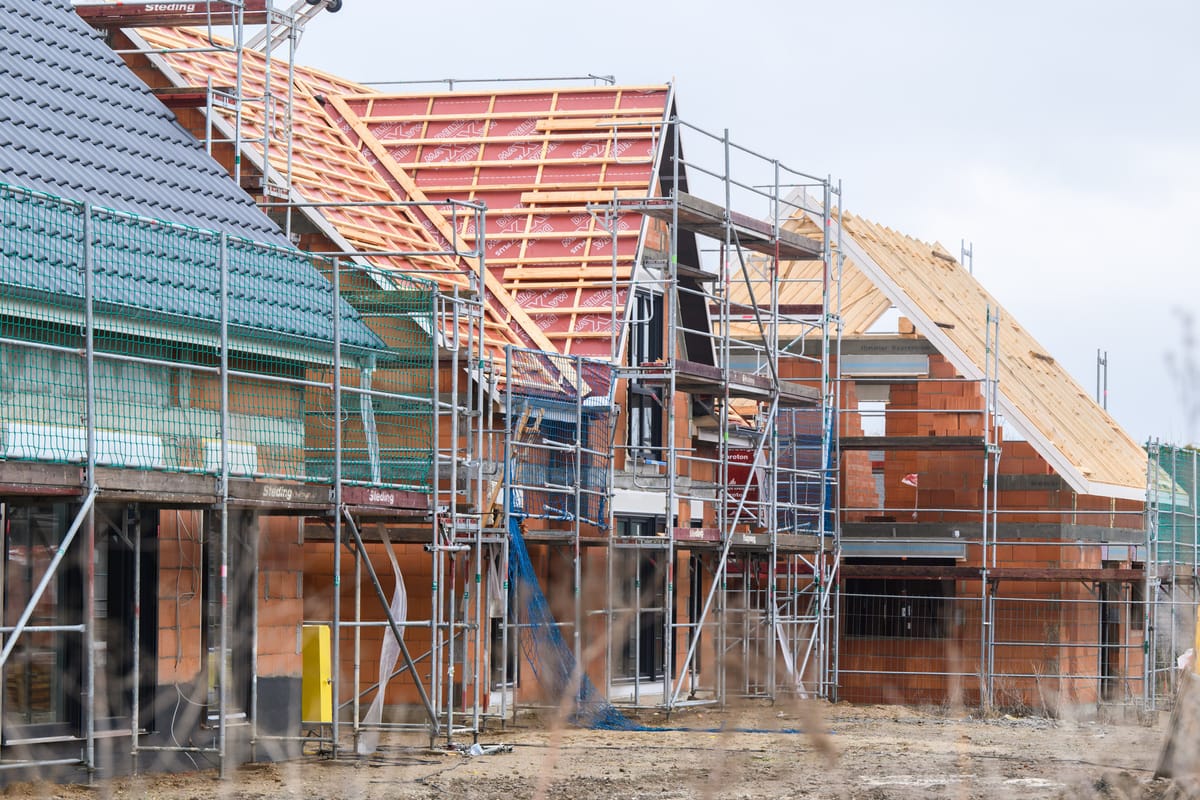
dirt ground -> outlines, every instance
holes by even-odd
[[[1000,716],[992,719],[888,706],[849,706],[814,702],[786,707],[759,704],[724,711],[697,709],[673,715],[669,722],[654,713],[641,718],[644,724],[694,729],[639,732],[614,732],[544,727],[535,718],[520,727],[486,732],[480,743],[512,745],[512,751],[470,758],[455,752],[438,752],[416,743],[387,738],[375,757],[333,761],[314,755],[290,763],[241,767],[228,781],[218,781],[214,772],[119,779],[95,787],[11,786],[4,796],[61,798],[146,797],[164,800],[291,798],[479,798],[629,799],[732,798],[743,800],[842,798],[881,800],[888,798],[1130,798],[1164,800],[1195,796],[1171,782],[1151,778],[1167,720],[1165,714],[1153,725]],[[804,730],[796,733],[766,733],[735,729]]]

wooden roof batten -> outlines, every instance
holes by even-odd
[[[330,96],[325,100],[334,106],[376,158],[386,167],[411,200],[426,203],[430,202],[424,191],[398,166],[387,152],[356,118],[351,114],[347,105],[340,97]],[[491,294],[505,309],[510,315],[519,316],[520,309],[512,295],[504,289],[499,280],[481,267],[477,258],[464,256],[460,258],[480,278]],[[449,222],[441,212],[428,214],[431,220],[441,235],[449,241],[454,241],[456,234]],[[533,341],[546,349],[554,348],[539,328],[532,324],[523,327]],[[432,210],[437,211],[436,205]]]
[[[372,150],[372,166],[389,180],[409,180],[428,195],[466,198],[487,202],[490,231],[498,235],[489,239],[487,268],[523,313],[535,319],[546,349],[608,360],[621,353],[631,288],[644,245],[647,218],[613,231],[602,228],[593,208],[616,195],[645,196],[654,182],[662,156],[661,128],[674,100],[670,84],[645,87],[608,86],[591,89],[580,108],[577,88],[420,94],[346,93],[328,95],[329,110]],[[487,149],[505,143],[536,145],[537,155],[510,158]],[[524,121],[537,130],[517,134],[493,124],[497,119]],[[462,147],[463,160],[428,148],[439,141]],[[462,123],[453,135],[429,135],[429,124]],[[519,109],[497,106],[508,97],[527,97],[532,107]],[[621,155],[625,144],[640,142],[636,155]],[[393,126],[399,119],[412,124],[400,131]],[[578,169],[578,173],[564,174],[563,168]],[[610,265],[617,259],[617,279]],[[393,146],[405,151],[395,156]]]
[[[330,197],[331,190],[296,180],[296,172],[288,179],[255,144],[260,141],[243,133],[241,156],[283,195],[284,202],[292,205],[333,247],[355,255],[349,260],[366,262],[386,273],[397,269],[386,263],[375,264],[371,248],[384,246],[398,235],[394,231],[380,233],[385,239],[372,236],[373,230],[343,218]],[[476,260],[462,255],[437,256],[442,249],[415,215],[409,225],[401,218],[395,223],[416,235],[411,254],[403,257],[412,264],[442,260],[454,266],[464,282],[471,272],[486,283],[489,299],[485,328],[499,335],[487,344],[500,350],[507,344],[522,346],[528,341],[541,348],[553,349],[552,343],[514,301],[498,280],[480,268]],[[446,241],[453,241],[456,236],[437,201],[430,201],[419,189],[402,198],[366,164],[358,161],[362,156],[322,108],[321,116],[332,142],[354,156],[350,166],[371,177],[375,191],[368,200],[380,198],[379,206],[365,215],[383,218],[397,212],[388,208],[388,199],[407,206],[420,205],[420,212]],[[220,69],[200,60],[186,60],[186,54],[169,50],[157,51],[175,39],[185,43],[196,33],[188,29],[151,28],[144,33],[126,29],[125,34],[143,51],[154,68],[176,87],[188,86],[189,78],[181,69],[208,73]],[[297,95],[307,96],[310,92],[308,80],[341,80],[312,69],[296,68]],[[210,120],[215,130],[229,142],[235,139],[232,119],[215,112]],[[443,283],[438,272],[417,268],[412,273]],[[349,209],[364,198],[346,197]],[[174,60],[185,59],[186,63],[177,69]],[[250,124],[250,117],[243,117],[244,124]],[[449,332],[439,331],[439,336],[446,337]]]
[[[885,298],[913,323],[919,333],[968,380],[981,381],[986,379],[985,369],[951,336],[954,326],[937,319],[903,288],[899,280],[856,239],[859,234],[847,229],[852,220],[858,226],[857,219],[848,215],[846,220],[833,219],[830,236],[839,236],[848,267],[854,266],[870,283],[860,291],[858,299],[877,293]],[[1067,452],[1036,425],[1029,415],[1005,390],[1005,382],[1001,380],[998,393],[998,412],[1004,416],[1006,423],[1016,429],[1076,493],[1139,501],[1145,498],[1144,484],[1134,482],[1130,471],[1128,483],[1094,479],[1089,468],[1074,462]],[[800,211],[793,219],[799,224],[811,227],[816,222],[817,210]],[[894,242],[869,240],[898,258],[904,258]],[[957,269],[957,260],[943,256],[934,249],[933,253]],[[872,235],[871,224],[863,220],[864,235]],[[902,235],[885,228],[887,234],[897,237]],[[907,268],[916,269],[920,266],[905,262]],[[982,295],[992,302],[991,297],[981,290]],[[1009,365],[1007,372],[1012,373],[1015,368]],[[1090,444],[1075,442],[1082,448]],[[1123,438],[1124,432],[1114,428]]]

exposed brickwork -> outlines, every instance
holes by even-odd
[[[996,704],[1017,707],[1097,702],[1100,674],[1100,604],[1093,588],[1081,582],[1005,581],[995,589],[997,616],[992,625],[995,642],[993,694]],[[954,588],[952,628],[943,639],[872,638],[841,637],[842,699],[866,702],[942,703],[956,694],[969,704],[980,702],[979,659],[981,622],[979,615],[980,582],[959,580]],[[903,523],[979,522],[984,495],[984,455],[981,451],[917,450],[884,453],[884,504],[895,521]],[[1143,525],[1141,502],[1078,495],[1054,478],[1055,472],[1027,441],[1003,441],[999,468],[1001,476],[1025,476],[1029,480],[991,480],[1000,524],[1025,523],[1074,524],[1137,529]],[[983,436],[981,385],[963,380],[943,357],[932,355],[926,380],[891,385],[885,434],[898,437]],[[996,567],[1015,568],[1131,566],[1130,562],[1103,564],[1099,547],[1067,543],[1007,541],[995,546]],[[1118,677],[1108,688],[1114,692],[1141,691],[1124,684],[1124,676],[1140,677],[1142,668],[1141,629],[1128,627],[1127,605],[1119,605],[1121,647],[1108,651]],[[982,548],[971,544],[964,565],[981,564]],[[901,479],[915,472],[920,487],[907,486]],[[851,476],[852,465],[844,459],[844,475]]]
[[[333,606],[334,547],[332,543],[311,541],[303,547],[304,577],[304,618],[313,621],[329,620]],[[395,549],[407,589],[409,619],[430,619],[432,602],[432,559],[419,544],[395,544]],[[364,691],[378,680],[380,648],[385,631],[384,627],[364,627],[357,630],[361,650],[359,683],[360,691]],[[341,564],[342,577],[340,591],[341,611],[343,620],[353,620],[355,613],[354,557],[343,548]],[[395,583],[390,564],[382,545],[367,543],[367,551],[389,603]],[[374,621],[386,620],[386,616],[364,567],[361,592],[362,619]],[[419,698],[411,679],[397,679],[388,686],[387,704],[417,704]],[[428,627],[405,628],[404,641],[415,657],[429,650],[431,639]],[[339,675],[343,692],[342,702],[349,699],[354,680],[353,659],[343,654]],[[343,627],[339,641],[342,654],[354,653],[356,628]],[[427,661],[421,675],[428,674]]]
[[[201,514],[192,511],[165,512],[160,516],[159,545],[158,619],[159,623],[158,653],[159,657],[157,681],[162,684],[182,684],[194,681],[202,672],[202,654],[203,582],[201,536]]]
[[[265,518],[260,521],[258,577],[258,671],[261,676],[302,676],[302,661],[300,653],[299,625],[303,618],[302,573],[304,562],[304,550],[299,531],[300,520],[292,518]]]

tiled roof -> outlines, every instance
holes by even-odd
[[[445,255],[418,255],[451,250],[452,223],[434,206],[399,206],[402,201],[423,201],[427,199],[411,182],[384,176],[371,165],[370,153],[357,139],[347,136],[330,117],[328,98],[344,92],[363,92],[367,89],[311,69],[296,67],[291,133],[290,190],[304,202],[366,205],[325,207],[307,212],[321,217],[349,249],[414,254],[409,256],[368,256],[369,261],[380,270],[427,276],[446,291],[468,287],[467,274],[478,268],[464,259]],[[215,85],[233,85],[236,75],[236,61],[231,50],[195,51],[204,47],[206,34],[192,29],[140,29],[135,35],[152,47],[168,51],[154,56],[164,73],[175,85],[203,85],[210,77]],[[498,356],[506,345],[550,350],[552,346],[496,279],[489,276],[486,339],[492,354]],[[264,109],[261,101],[248,100],[242,104],[243,153],[260,165],[263,159]],[[243,80],[247,96],[264,96],[266,86],[265,64],[260,52],[244,51]],[[267,156],[277,177],[288,175],[287,149],[280,134],[273,138]],[[276,59],[271,80],[274,95],[285,96],[287,68]],[[217,109],[218,121],[232,128],[233,114]],[[463,236],[464,216],[457,235]]]
[[[231,272],[231,321],[237,325],[326,342],[332,335],[331,296],[326,282],[280,231],[95,33],[79,19],[65,0],[10,0],[0,5],[0,51],[5,55],[0,77],[0,181],[121,212],[268,243],[282,250],[237,245],[246,251]],[[183,243],[190,234],[186,230],[125,221],[118,240],[105,244],[103,225],[97,228],[98,261],[97,300],[182,319],[217,319],[215,274],[206,258],[172,257],[203,245]],[[38,249],[38,236],[55,235],[15,223],[5,227],[0,279],[10,287],[53,293],[77,294],[78,265],[67,265],[63,274],[38,274],[38,270],[55,270],[54,261],[21,260]],[[381,342],[361,322],[351,321],[343,327],[344,343],[375,346]]]
[[[171,113],[74,12],[66,0],[10,0],[0,5],[0,51],[5,55],[0,77],[0,179],[6,182],[120,210],[268,242],[287,243],[279,229],[177,123]]]
[[[615,190],[623,197],[645,197],[653,193],[661,132],[671,97],[669,86],[569,88],[504,92],[386,95],[318,71],[296,65],[290,188],[308,202],[364,202],[449,199],[487,203],[488,341],[495,347],[511,344],[578,355],[610,358],[614,319],[622,320],[642,231],[642,216],[628,212],[619,218],[615,298],[612,236],[587,204],[610,201]],[[446,249],[453,225],[439,209],[375,208],[323,208],[320,212],[349,246],[364,250],[421,251]],[[201,52],[205,33],[184,28],[131,31],[159,52],[152,59],[176,86],[232,85],[236,66],[232,51]],[[477,269],[473,262],[434,257],[370,257],[382,269],[429,273],[446,288],[462,284],[465,268]],[[262,103],[250,99],[242,105],[243,145],[261,163],[264,128]],[[248,97],[266,94],[262,54],[247,50],[243,55],[243,82]],[[286,147],[278,140],[267,155],[277,175],[287,175]],[[273,95],[285,95],[287,66],[277,59],[272,70]],[[462,219],[454,235],[466,246],[474,246],[475,231]],[[229,125],[233,116],[217,108],[215,113]]]

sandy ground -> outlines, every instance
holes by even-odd
[[[757,800],[792,798],[849,798],[871,800],[890,798],[1131,798],[1163,800],[1194,796],[1170,782],[1151,778],[1167,721],[1164,714],[1154,726],[1075,720],[1000,717],[989,719],[896,707],[813,704],[797,706],[753,705],[725,711],[693,710],[665,719],[652,713],[641,719],[646,724],[694,728],[688,731],[610,732],[548,727],[531,718],[526,726],[484,733],[480,743],[512,745],[512,751],[471,758],[389,738],[373,758],[332,761],[315,755],[285,764],[247,766],[223,782],[213,772],[119,779],[94,787],[27,785],[9,788],[5,796],[75,799],[86,797],[146,797],[169,800],[277,798],[561,798],[565,800],[607,799],[730,798]],[[731,728],[804,729],[805,733],[765,733],[737,731]]]

